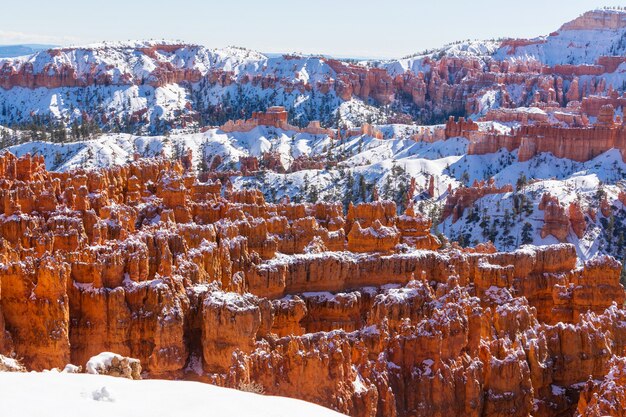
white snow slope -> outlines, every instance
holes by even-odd
[[[265,396],[196,382],[181,381],[147,380],[135,381],[122,378],[85,374],[66,374],[53,372],[39,373],[0,373],[0,416],[37,417],[45,416],[56,417],[203,417],[338,417],[343,415],[326,408],[299,400],[282,397]]]

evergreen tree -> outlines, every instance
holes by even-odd
[[[317,203],[319,200],[319,192],[317,186],[313,185],[312,185],[308,194],[308,201],[312,203]]]
[[[362,202],[366,202],[367,198],[367,184],[364,176],[360,174],[359,183],[359,194]]]
[[[533,242],[532,231],[532,226],[529,222],[525,222],[522,228],[521,237],[521,243],[524,244],[530,244]]]
[[[469,184],[470,179],[469,174],[467,171],[464,171],[462,174],[460,181],[461,181],[464,186],[468,186]]]
[[[353,202],[354,198],[354,184],[355,186],[354,178],[351,172],[352,171],[348,171],[346,181],[346,191],[344,197],[343,203],[346,210],[351,202]]]

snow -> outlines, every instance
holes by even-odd
[[[386,69],[392,76],[399,75],[407,71],[412,71],[415,75],[419,72],[426,72],[430,66],[424,63],[424,58],[437,58],[445,56],[447,57],[480,58],[485,59],[491,56],[499,47],[500,43],[496,41],[467,40],[446,45],[440,48],[415,54],[409,57],[383,62],[380,66]]]
[[[27,122],[32,115],[50,115],[69,124],[81,119],[83,109],[92,114],[106,115],[109,120],[125,120],[140,111],[154,125],[156,118],[169,121],[179,128],[184,127],[179,116],[194,113],[189,109],[223,102],[225,97],[248,97],[294,108],[299,116],[312,111],[312,117],[326,104],[335,109],[341,102],[333,93],[316,97],[298,88],[287,88],[291,86],[299,87],[306,83],[313,85],[331,80],[337,75],[323,58],[311,56],[281,57],[270,58],[253,50],[236,47],[213,49],[177,41],[154,40],[148,41],[108,42],[68,48],[54,48],[23,57],[0,59],[0,66],[9,65],[18,73],[31,65],[33,74],[58,72],[71,65],[79,80],[99,79],[108,81],[86,87],[38,88],[33,90],[20,87],[0,90],[0,103],[11,103],[3,108],[0,123],[8,122],[13,123]],[[161,86],[157,77],[164,67],[188,71],[203,76],[211,72],[231,72],[236,79],[259,76],[284,80],[284,85],[277,88],[266,88],[241,82],[227,86],[201,81],[183,86],[175,83]],[[330,110],[326,110],[325,120],[331,118]]]
[[[268,59],[260,53],[240,48],[231,47],[220,49],[208,49],[202,46],[167,40],[152,40],[145,41],[106,42],[91,44],[74,48],[55,48],[39,52],[29,56],[0,60],[0,66],[5,62],[18,66],[31,63],[36,74],[63,65],[72,64],[76,66],[78,78],[89,75],[91,70],[94,77],[106,74],[111,76],[111,84],[121,84],[130,76],[139,81],[144,77],[149,77],[151,72],[158,66],[157,61],[170,63],[174,68],[195,69],[204,75],[211,69],[229,70]],[[170,52],[158,47],[160,45],[179,47]],[[155,48],[151,53],[143,53],[144,49]]]
[[[2,389],[1,415],[27,417],[51,416],[80,417],[86,416],[97,417],[193,417],[202,416],[225,417],[235,416],[248,417],[289,417],[293,416],[314,417],[329,417],[342,415],[323,407],[295,399],[258,395],[196,382],[179,381],[147,380],[136,381],[99,375],[48,372],[44,373],[0,373],[0,385]]]
[[[19,370],[23,369],[23,367],[20,363],[20,362],[13,358],[5,357],[7,356],[0,355],[0,372],[2,372],[2,370]]]
[[[433,364],[434,366],[434,361],[431,359],[427,359],[422,362],[423,368],[423,376],[431,376],[433,375],[432,368]]]
[[[505,304],[513,299],[513,298],[508,289],[500,287],[494,286],[490,286],[485,292],[486,298],[495,304],[500,306]],[[499,266],[491,265],[486,266],[496,267],[496,268]],[[486,265],[481,265],[483,267]]]
[[[103,352],[99,354],[90,358],[86,364],[86,373],[98,375],[104,370],[110,367],[112,361],[114,357],[120,360],[123,359],[123,356],[110,352]]]
[[[551,385],[551,391],[554,396],[561,396],[565,394],[566,393],[566,389],[560,386],[555,385]]]
[[[319,302],[335,302],[337,297],[333,294],[329,292],[305,292],[300,295],[304,298],[314,298]]]
[[[355,366],[353,364],[352,369],[356,376],[355,375],[355,380],[353,382],[354,391],[358,394],[363,393],[368,391],[368,389],[365,384],[360,374],[357,370]]]
[[[394,304],[407,304],[411,298],[415,298],[420,296],[419,286],[418,288],[387,288],[384,293],[376,296],[376,303],[383,303],[387,305]]]
[[[577,29],[570,29],[566,23],[559,31],[549,35],[535,38],[533,44],[519,47],[512,53],[509,47],[501,47],[493,54],[494,58],[501,60],[522,61],[536,60],[551,66],[559,64],[595,64],[598,57],[603,56],[617,56],[626,54],[626,45],[623,41],[626,37],[626,23],[624,23],[621,28],[615,29],[604,27]],[[626,22],[626,11],[602,10],[600,14],[618,14],[622,16],[622,22]]]
[[[232,311],[236,311],[243,312],[258,309],[257,303],[254,302],[255,296],[248,293],[242,295],[237,293],[231,292],[215,291],[208,294],[203,303],[205,307],[215,307],[219,308],[224,307]]]
[[[540,238],[539,231],[543,225],[543,212],[537,208],[542,195],[547,192],[556,197],[565,208],[572,202],[581,202],[583,211],[597,203],[597,193],[600,186],[606,192],[609,201],[616,201],[626,172],[626,166],[617,150],[610,150],[587,162],[582,163],[554,157],[550,154],[541,154],[525,162],[516,162],[516,151],[511,153],[503,149],[497,153],[484,155],[466,155],[450,166],[448,173],[459,179],[459,173],[467,172],[471,182],[493,177],[497,186],[515,183],[522,174],[533,181],[519,192],[532,202],[532,211],[516,218],[509,233],[515,239],[507,245],[500,237],[494,243],[499,250],[510,250],[519,245],[519,237],[525,222],[531,223],[533,232],[532,244],[538,245],[559,243],[552,235]],[[589,259],[603,249],[600,231],[600,220],[594,221],[587,216],[588,227],[585,236],[580,239],[571,232],[568,241],[576,246],[578,256],[584,260]],[[492,219],[497,218],[501,220],[505,211],[513,213],[515,193],[504,193],[488,195],[478,200],[475,205],[482,219],[482,209]],[[471,242],[483,242],[485,238],[478,222],[470,222],[468,210],[457,223],[448,218],[440,228],[446,236],[457,237],[462,233],[468,235]]]
[[[63,369],[61,372],[64,373],[79,373],[81,372],[81,368],[78,366],[71,364],[67,364]]]
[[[381,109],[366,103],[356,98],[355,98],[342,102],[338,107],[337,113],[338,112],[343,125],[348,129],[357,127],[362,125],[363,121],[369,120],[373,123],[383,123],[386,119],[386,117]]]

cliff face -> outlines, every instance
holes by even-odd
[[[600,380],[609,374],[611,356],[625,355],[626,333],[619,325],[626,318],[624,290],[619,282],[621,265],[609,256],[577,266],[574,246],[527,247],[512,253],[497,253],[487,245],[466,251],[454,247],[439,251],[440,242],[430,234],[430,222],[412,207],[399,217],[394,203],[376,202],[351,207],[345,216],[339,204],[267,204],[257,190],[221,192],[221,183],[202,183],[183,168],[184,163],[145,159],[117,168],[56,174],[45,171],[41,158],[5,156],[0,156],[0,190],[4,204],[0,209],[0,350],[21,356],[29,369],[62,367],[69,362],[80,364],[103,350],[139,358],[147,376],[201,380],[234,387],[251,382],[263,385],[265,392],[313,401],[354,416],[525,415],[551,416],[594,407],[587,391],[578,396],[589,377]]]
[[[446,138],[461,136],[469,138],[468,154],[474,154],[478,155],[498,152],[502,147],[510,151],[518,149],[518,160],[522,162],[527,161],[541,153],[548,152],[559,158],[565,158],[581,162],[586,162],[611,149],[615,148],[621,150],[622,158],[626,157],[626,127],[621,122],[615,121],[615,113],[612,104],[604,104],[595,115],[598,121],[592,125],[575,126],[584,122],[585,114],[581,116],[572,115],[571,126],[563,126],[559,124],[549,124],[539,119],[535,120],[529,119],[534,113],[512,112],[493,112],[487,115],[488,119],[501,122],[516,121],[522,123],[519,127],[506,134],[498,132],[484,131],[479,132],[476,123],[467,122],[462,118],[455,122],[452,118],[446,124]],[[547,118],[547,113],[538,113],[538,115]]]
[[[626,28],[626,20],[625,15],[616,11],[596,10],[587,12],[570,22],[563,25],[560,30],[616,30]]]

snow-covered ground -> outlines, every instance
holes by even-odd
[[[266,396],[194,382],[182,381],[148,380],[135,381],[123,378],[86,374],[69,374],[53,372],[38,373],[0,372],[0,416],[37,417],[45,416],[56,417],[196,417],[200,416],[223,417],[338,417],[342,415],[326,408],[299,400],[281,397]]]

